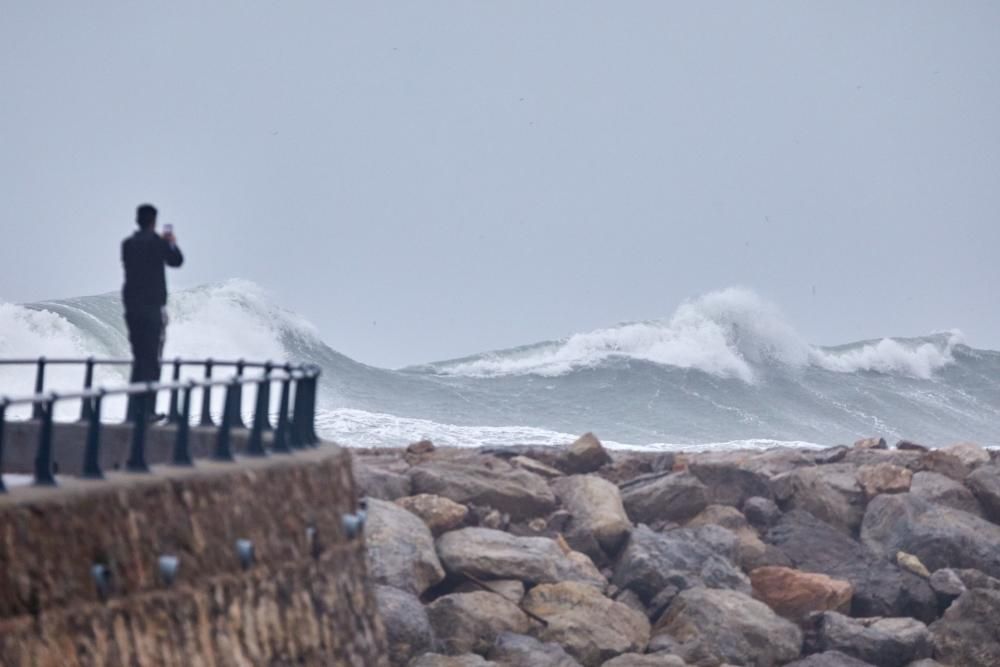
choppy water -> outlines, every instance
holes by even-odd
[[[774,307],[747,290],[732,289],[711,293],[682,304],[670,318],[618,325],[557,340],[398,370],[381,369],[356,362],[328,347],[308,322],[272,302],[258,286],[237,280],[174,293],[166,356],[301,360],[319,364],[324,369],[318,426],[323,435],[351,445],[400,445],[425,436],[443,445],[562,443],[589,429],[614,446],[764,447],[780,442],[833,444],[872,434],[938,444],[970,439],[992,447],[1000,444],[1000,352],[971,348],[956,331],[914,338],[861,341],[834,347],[808,345]],[[118,295],[110,294],[28,304],[0,304],[0,356],[129,356]],[[32,383],[32,369],[0,369],[0,393],[29,393]],[[81,370],[52,368],[49,386],[79,386]],[[97,379],[110,383],[122,382],[120,371],[105,368]]]

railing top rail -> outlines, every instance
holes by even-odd
[[[177,357],[160,359],[163,365],[179,364],[183,366],[203,366],[209,363],[216,367],[234,367],[241,366],[245,368],[306,369],[310,364],[295,363],[297,364],[268,361],[249,361],[241,359],[216,359],[212,358],[196,359]],[[96,365],[129,365],[133,363],[131,359],[119,358],[106,358],[90,357],[80,358],[48,357],[43,356],[35,358],[28,358],[0,359],[0,365],[35,365],[42,361],[47,365],[69,365],[90,363]]]
[[[44,403],[52,401],[90,399],[107,396],[120,395],[131,395],[154,392],[198,388],[227,386],[231,384],[255,384],[261,381],[261,377],[245,377],[233,376],[229,378],[220,378],[211,380],[199,379],[165,383],[137,383],[111,388],[101,387],[94,389],[69,392],[55,392],[18,396],[0,396],[0,405],[5,406]],[[272,381],[294,380],[318,376],[318,370],[294,370],[289,373],[279,371],[270,373],[266,378]]]

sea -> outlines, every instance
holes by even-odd
[[[1000,446],[1000,352],[967,346],[958,330],[911,337],[856,341],[834,346],[810,345],[781,314],[780,309],[748,289],[730,288],[690,298],[667,317],[618,324],[557,339],[398,369],[379,368],[350,358],[327,345],[314,325],[280,305],[259,285],[239,279],[173,292],[165,357],[307,361],[323,368],[316,426],[321,436],[351,447],[401,446],[422,439],[453,446],[549,445],[570,443],[583,432],[594,432],[608,447],[652,450],[765,448],[780,445],[827,447],[878,434],[891,442],[905,438],[934,447],[969,440],[990,447]],[[129,350],[117,293],[20,304],[0,302],[0,357],[128,357]],[[0,395],[31,394],[34,368],[0,367]],[[82,386],[82,368],[49,367],[46,388],[68,390]],[[121,368],[98,368],[97,383],[122,385],[127,378]],[[65,403],[56,411],[59,419],[75,419],[80,406]],[[120,419],[125,406],[112,402],[105,413],[108,419]],[[221,412],[221,396],[216,396],[212,410]]]

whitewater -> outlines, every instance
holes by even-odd
[[[308,321],[276,304],[266,291],[249,281],[232,280],[173,293],[169,307],[170,322],[165,356],[291,360],[318,364],[323,370],[317,428],[322,436],[350,446],[400,446],[425,437],[443,445],[564,444],[585,431],[595,431],[609,446],[648,449],[766,447],[781,444],[826,446],[877,434],[891,440],[906,438],[934,446],[969,440],[1000,447],[1000,352],[969,347],[958,330],[910,338],[885,338],[822,348],[805,341],[775,306],[748,289],[730,288],[700,296],[678,305],[670,317],[621,324],[560,339],[394,370],[365,365],[332,349]],[[117,293],[22,304],[0,303],[0,357],[71,356],[128,357],[128,345]],[[34,369],[4,367],[0,369],[0,394],[30,394]],[[51,367],[47,379],[49,388],[76,388],[82,383],[82,369]],[[104,384],[122,384],[126,378],[120,369],[102,368],[95,379]],[[65,404],[57,416],[72,420],[78,407]],[[121,417],[121,403],[109,405],[109,419]]]

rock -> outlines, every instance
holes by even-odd
[[[418,596],[444,578],[444,571],[436,553],[433,539],[428,528],[418,517],[391,502],[369,498],[365,534],[369,574],[375,582],[395,587]]]
[[[478,505],[473,504],[468,506],[469,512],[469,523],[475,526],[497,530],[507,530],[510,526],[510,516],[495,509],[488,506]]]
[[[518,537],[496,530],[480,528],[465,528],[444,534],[437,542],[437,549],[444,567],[451,573],[468,574],[481,579],[516,579],[530,583],[553,583],[563,581],[578,581],[603,589],[607,582],[587,556],[576,552],[566,553],[555,540],[542,537]]]
[[[871,663],[863,661],[840,652],[841,651],[825,651],[827,652],[813,654],[807,657],[787,664],[785,667],[877,667]]]
[[[955,569],[954,571],[965,586],[970,589],[979,588],[991,590],[1000,591],[1000,579],[989,576],[981,571],[973,568]]]
[[[937,599],[926,581],[888,561],[889,553],[877,554],[826,523],[803,511],[797,510],[785,514],[765,536],[765,540],[780,549],[799,570],[822,573],[835,578],[849,581],[855,587],[850,613],[855,616],[912,616],[924,620],[931,620],[937,616]],[[877,497],[873,503],[882,498],[894,499],[902,496],[886,495]]]
[[[647,617],[625,605],[608,599],[593,587],[573,582],[538,585],[529,592],[524,601],[524,608],[545,619],[548,625],[533,624],[531,633],[543,641],[554,641],[585,666],[597,665],[621,653],[645,651],[649,638],[650,628]]]
[[[480,456],[467,461],[426,461],[410,469],[408,473],[412,483],[414,493],[425,493],[443,496],[461,504],[485,505],[507,514],[515,520],[527,519],[551,512],[555,507],[555,498],[543,477],[515,467],[499,458]]]
[[[511,464],[519,468],[548,479],[553,479],[562,476],[563,473],[559,470],[529,457],[525,456],[516,456],[510,459]]]
[[[469,512],[468,508],[444,497],[428,494],[421,494],[397,499],[395,503],[421,518],[435,536],[456,528],[463,524]]]
[[[414,443],[412,443],[406,447],[406,453],[413,455],[424,455],[429,454],[435,451],[435,447],[431,440],[424,439]]]
[[[932,504],[912,493],[878,496],[868,506],[861,532],[862,541],[868,548],[886,557],[890,557],[900,550],[913,554],[931,571],[947,567],[979,569],[992,576],[1000,576],[1000,527],[971,514],[945,506]]]
[[[852,445],[856,449],[875,449],[884,450],[888,448],[888,446],[884,438],[878,437],[869,437],[857,441]]]
[[[484,591],[466,593],[454,593],[440,597],[427,606],[427,614],[441,648],[445,653],[455,655],[465,653],[486,653],[492,646],[498,635],[503,632],[526,633],[531,623],[528,616],[516,605],[499,595]]]
[[[498,637],[486,657],[507,667],[538,667],[543,665],[547,667],[580,667],[579,663],[568,654],[560,645],[550,642],[542,642],[530,636],[503,632]]]
[[[738,540],[734,534],[717,526],[678,529],[664,533],[656,533],[641,524],[632,533],[616,564],[612,582],[620,588],[634,590],[646,604],[668,585],[702,585],[713,587],[735,588],[750,594],[751,589],[749,579],[732,564],[738,556]],[[679,575],[685,580],[676,580]]]
[[[593,538],[604,553],[611,555],[616,554],[632,529],[632,525],[628,518],[617,486],[599,477],[592,475],[574,475],[554,480],[552,487],[564,508],[570,512],[571,518],[566,530],[566,537],[570,544],[574,544],[574,536],[585,535]],[[579,549],[598,559],[601,554],[591,554],[585,550]]]
[[[772,483],[778,504],[787,510],[798,509],[807,511],[822,520],[847,533],[854,533],[861,523],[865,506],[865,496],[855,476],[855,467],[850,464],[832,464],[821,467],[798,469],[775,478]]]
[[[373,465],[364,464],[355,458],[353,469],[359,496],[387,500],[391,500],[410,495],[411,491],[410,479],[404,474],[395,472]]]
[[[982,516],[982,509],[972,492],[961,483],[941,474],[930,472],[918,472],[913,478],[910,491],[912,495],[940,505],[951,507],[980,516]]]
[[[966,484],[978,501],[984,512],[985,517],[994,523],[1000,523],[1000,467],[993,465],[984,465],[972,472],[966,479]]]
[[[914,471],[936,472],[957,481],[962,481],[969,475],[970,471],[969,467],[953,454],[940,450],[933,450],[922,455],[914,464]]]
[[[623,487],[622,498],[629,517],[635,523],[652,523],[658,520],[683,521],[696,515],[708,505],[707,487],[690,473],[672,473]]]
[[[839,445],[821,450],[815,453],[813,458],[816,465],[824,465],[844,461],[850,451],[849,448],[843,445]]]
[[[673,471],[676,459],[676,455],[672,452],[652,452],[616,451],[611,454],[612,462],[601,469],[598,474],[615,484],[620,484],[651,473],[660,473]]]
[[[907,667],[950,667],[933,659],[927,658],[926,659],[918,660],[910,663]]]
[[[687,663],[678,656],[667,654],[647,654],[630,653],[621,655],[603,663],[602,667],[686,667]]]
[[[739,541],[739,553],[737,560],[743,570],[748,572],[760,566],[774,564],[784,564],[787,560],[780,554],[775,559],[775,551],[763,543],[742,513],[734,507],[723,505],[710,505],[685,525],[689,527],[696,527],[706,525],[716,525],[724,528],[734,533]]]
[[[927,452],[931,449],[925,445],[919,444],[905,439],[897,442],[896,449],[900,450],[922,452]]]
[[[587,433],[574,442],[560,459],[558,466],[565,472],[571,474],[584,474],[594,472],[606,464],[611,462],[611,458],[603,446],[594,434]]]
[[[524,583],[518,580],[510,579],[483,581],[491,590],[487,592],[493,592],[502,596],[515,604],[519,604],[523,598],[525,591]],[[455,592],[473,592],[485,590],[475,582],[468,580],[456,587]]]
[[[810,613],[820,611],[837,611],[848,612],[854,588],[849,582],[833,578],[817,573],[809,573],[783,567],[760,567],[750,574],[754,597],[764,602],[779,615],[797,622],[803,619]]]
[[[767,477],[762,473],[742,467],[737,462],[702,458],[691,461],[688,471],[707,487],[708,503],[741,507],[747,499],[755,496],[770,497],[771,491]]]
[[[647,613],[646,605],[642,601],[638,594],[631,590],[626,589],[618,591],[613,595],[608,594],[616,601],[620,602],[641,613]]]
[[[906,468],[889,463],[879,463],[877,464],[862,465],[857,471],[856,477],[868,500],[882,493],[896,493],[905,492],[910,489],[913,473]]]
[[[925,579],[930,579],[930,573],[920,560],[915,556],[899,550],[896,554],[895,560],[901,568]]]
[[[844,462],[857,466],[866,465],[875,465],[883,463],[904,467],[912,471],[917,469],[918,463],[922,456],[920,452],[892,449],[885,450],[873,449],[849,449],[844,458]]]
[[[479,655],[469,654],[458,656],[450,656],[433,653],[425,653],[409,663],[408,667],[502,667],[497,663],[486,660]]]
[[[799,657],[802,643],[802,633],[794,624],[776,615],[769,607],[745,594],[735,591],[699,587],[680,592],[653,630],[655,638],[649,648],[653,652],[661,645],[668,648],[687,662],[700,665],[718,665],[725,662],[762,667],[780,665]]]
[[[955,570],[948,568],[942,568],[934,572],[928,580],[932,588],[944,602],[945,607],[953,600],[961,595],[967,588]]]
[[[970,468],[974,468],[982,464],[986,464],[990,463],[991,459],[989,452],[984,448],[976,443],[967,442],[963,442],[944,447],[943,451],[956,457],[964,464]]]
[[[780,518],[782,513],[774,501],[764,497],[751,497],[743,504],[743,512],[749,523],[759,530],[765,530],[774,524]]]
[[[948,665],[967,667],[995,667],[1000,664],[1000,635],[997,631],[997,620],[1000,616],[1000,592],[983,589],[970,589],[961,595],[945,612],[942,618],[930,626],[935,650],[935,658]]]
[[[911,618],[882,618],[854,619],[835,612],[825,612],[811,618],[806,643],[807,650],[816,652],[829,651],[838,651],[858,659],[883,667],[902,667],[911,661],[930,657],[932,652],[931,634],[923,623]]]
[[[412,594],[389,586],[375,585],[375,595],[378,611],[386,631],[389,657],[393,665],[404,665],[415,656],[433,649],[434,640],[433,633],[426,611],[418,598]]]

